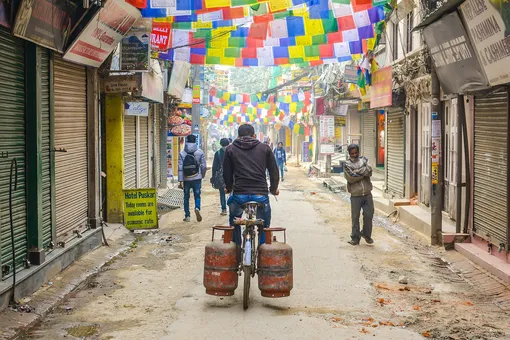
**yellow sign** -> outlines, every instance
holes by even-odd
[[[346,126],[346,116],[335,116],[335,127],[341,127]]]
[[[336,139],[340,139],[342,138],[341,135],[341,127],[337,126],[335,126],[335,137]]]
[[[130,230],[139,229],[153,229],[158,228],[157,203],[157,196],[156,189],[152,188],[147,188],[143,189],[133,189],[123,190],[124,196],[124,223],[126,228]]]
[[[286,145],[284,146],[289,147],[291,146],[291,133],[290,128],[286,128]]]

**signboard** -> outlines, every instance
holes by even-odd
[[[310,157],[309,142],[303,142],[302,145],[302,162],[309,162]]]
[[[169,113],[168,122],[168,137],[175,137],[186,136],[191,134],[191,128],[192,122],[191,109],[180,106]]]
[[[510,13],[508,10],[509,3],[502,1],[476,0],[466,0],[460,7],[465,22],[468,30],[471,41],[478,55],[479,60],[491,86],[497,85],[510,82],[510,70],[508,66],[510,62]]]
[[[346,126],[346,117],[344,116],[338,116],[336,117],[335,118],[335,126],[342,127]]]
[[[141,229],[153,229],[158,228],[157,203],[157,196],[156,189],[152,188],[146,188],[142,189],[131,189],[123,190],[124,198],[124,224],[126,228],[130,230]]]
[[[460,93],[470,90],[470,91],[479,90],[487,87],[487,81],[485,76],[477,59],[457,12],[453,12],[428,26],[424,30],[424,38],[430,51],[438,77],[441,83],[441,87],[445,94]]]
[[[124,115],[141,116],[148,117],[149,109],[149,103],[147,102],[125,102],[124,107]]]
[[[13,30],[13,34],[18,37],[28,40],[37,44],[59,52],[63,52],[74,24],[72,18],[77,8],[76,3],[68,0],[22,0],[17,13],[15,24]]]
[[[171,24],[164,22],[152,22],[152,29],[151,36],[150,40],[151,50],[156,51],[168,51],[170,44],[170,40]],[[151,3],[152,7],[155,4]]]
[[[140,10],[122,0],[108,0],[88,24],[66,52],[64,55],[64,59],[89,66],[95,67],[99,67],[110,54],[117,46],[122,39],[141,16]]]
[[[200,104],[201,95],[200,86],[198,85],[194,85],[192,91],[192,104]]]
[[[343,81],[346,83],[350,83],[357,84],[358,80],[358,76],[357,67],[355,66],[350,65],[346,65],[344,70]]]
[[[159,64],[156,60],[151,59],[152,66],[153,72],[149,72],[141,73],[141,96],[150,100],[160,103],[164,103],[163,82],[161,70]]]
[[[120,71],[149,71],[149,63],[150,47],[149,34],[145,32],[131,32],[122,39],[120,54]]]
[[[188,78],[191,66],[189,63],[181,61],[175,61],[172,67],[172,71],[168,88],[168,95],[172,95],[178,99],[182,99],[184,93],[184,89]]]
[[[377,71],[373,73],[372,86],[370,92],[370,107],[374,108],[390,106],[392,105],[392,67],[388,66]]]
[[[329,144],[323,143],[321,143],[320,146],[320,154],[325,155],[331,155],[335,153],[335,145],[332,143],[327,143]]]
[[[131,92],[135,92],[139,90],[139,80],[140,80],[139,76],[110,76],[105,79],[103,83],[104,83],[104,87],[105,93],[116,93]]]
[[[320,137],[323,138],[334,138],[335,136],[335,129],[334,131],[335,125],[335,117],[331,115],[320,116]]]
[[[346,104],[338,104],[334,113],[335,115],[346,116],[348,111],[349,106]]]

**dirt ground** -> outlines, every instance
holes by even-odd
[[[288,228],[287,240],[294,250],[294,288],[289,298],[271,299],[261,297],[255,279],[252,283],[250,308],[244,312],[242,306],[242,281],[233,297],[220,298],[206,295],[202,282],[204,246],[210,240],[212,224],[226,224],[227,218],[220,215],[218,194],[204,182],[202,222],[182,223],[183,213],[178,209],[161,217],[160,232],[140,235],[131,244],[131,249],[85,283],[38,325],[25,334],[26,339],[212,339],[228,338],[249,339],[383,339],[408,340],[428,338],[435,339],[510,339],[509,299],[505,287],[454,252],[446,252],[436,247],[428,247],[413,233],[381,216],[375,218],[374,245],[362,244],[356,248],[348,244],[350,229],[350,209],[347,196],[326,192],[318,180],[308,179],[302,169],[291,166],[277,202],[272,197],[273,225]],[[399,284],[400,276],[406,276],[408,284]],[[491,288],[478,289],[485,282],[491,282]]]

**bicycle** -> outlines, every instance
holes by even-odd
[[[256,202],[248,202],[242,205],[242,206],[247,217],[246,219],[239,219],[233,222],[237,225],[244,225],[245,227],[242,236],[241,255],[242,261],[240,261],[238,271],[240,276],[244,274],[243,299],[243,308],[246,310],[249,304],[249,294],[251,282],[251,278],[254,277],[257,272],[257,252],[260,245],[260,236],[264,228],[264,220],[256,218],[258,208],[264,208],[264,203]]]

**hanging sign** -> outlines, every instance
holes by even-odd
[[[133,189],[123,190],[124,198],[124,223],[126,228],[130,230],[141,229],[153,229],[158,228],[157,203],[157,196],[156,189],[152,188],[147,188],[143,189]]]
[[[487,76],[489,84],[492,86],[510,82],[510,70],[508,66],[510,62],[510,27],[508,26],[510,18],[510,13],[508,10],[508,3],[504,1],[476,0],[466,0],[460,7],[472,43],[477,52],[481,64]]]
[[[126,35],[131,28],[141,16],[140,10],[122,0],[108,0],[88,24],[66,52],[64,55],[64,59],[89,66],[95,67],[99,67],[110,54],[118,45],[124,35]]]
[[[120,62],[120,71],[148,71],[150,63],[149,64],[150,53],[149,34],[145,32],[131,32],[121,40]]]
[[[147,102],[125,102],[124,107],[125,105],[125,107],[124,111],[125,115],[140,116],[148,117],[149,109],[149,103]]]
[[[139,90],[139,83],[140,79],[139,76],[111,76],[106,78],[103,82],[104,89],[105,93],[116,93],[131,92],[135,92]]]
[[[68,0],[22,0],[17,13],[13,33],[16,36],[28,40],[37,44],[59,52],[63,52],[72,29],[75,23],[72,19],[76,15],[77,7],[76,3]]]
[[[388,66],[377,71],[373,73],[372,81],[372,85],[370,89],[370,108],[375,108],[391,106],[392,104],[392,67]]]
[[[343,81],[346,83],[350,83],[357,84],[358,80],[358,78],[357,67],[355,66],[350,65],[346,65],[344,70]]]
[[[155,51],[167,51],[170,45],[170,41],[171,23],[165,23],[153,22],[152,26],[151,39],[150,38],[151,49]]]

